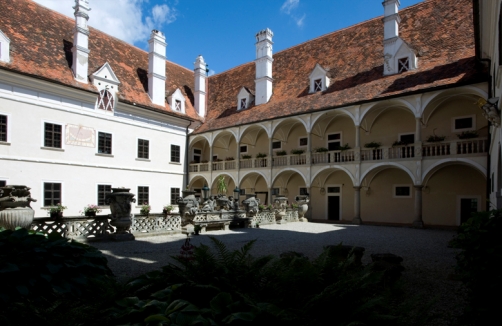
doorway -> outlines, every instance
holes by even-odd
[[[460,224],[464,223],[465,222],[471,217],[472,213],[474,213],[478,212],[479,204],[479,199],[475,197],[462,197],[460,198],[459,199],[459,206]]]
[[[327,208],[328,220],[338,221],[341,220],[341,187],[339,186],[328,186],[327,189]]]

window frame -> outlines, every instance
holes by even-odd
[[[138,185],[136,189],[137,189],[137,206],[139,207],[146,204],[151,205],[150,201],[149,190],[150,186],[148,185]],[[146,193],[147,200],[145,202],[144,197]],[[141,190],[140,192],[140,188],[142,188]],[[146,192],[145,190],[146,188]]]
[[[239,145],[239,149],[241,154],[247,154],[248,152],[248,145]],[[246,149],[244,152],[242,149],[244,146]]]
[[[101,110],[103,112],[108,112],[113,113],[115,108],[115,98],[113,93],[107,89],[105,88],[104,88],[99,91],[97,100],[96,104],[96,108],[97,110]],[[110,99],[106,104],[103,98],[103,101],[102,99],[105,94],[108,94],[108,98]],[[103,108],[99,107],[101,102],[103,103]],[[110,104],[111,101],[111,106]]]
[[[272,188],[271,189],[271,196],[276,196],[280,195],[280,188],[276,187]]]
[[[144,160],[150,160],[150,140],[148,139],[141,138],[137,138],[137,159]],[[144,156],[144,149],[145,145],[143,145],[143,152],[141,156],[140,145],[140,141],[147,142],[146,147],[147,147],[146,152],[146,157],[142,157]]]
[[[282,150],[282,141],[272,141],[272,150]],[[274,147],[274,144],[276,144],[279,143],[279,147]]]
[[[322,92],[324,87],[323,86],[323,78],[313,79],[313,92]]]
[[[182,103],[179,99],[175,99],[174,102],[175,111],[180,112],[182,112]]]
[[[113,133],[108,132],[104,131],[97,130],[97,136],[96,153],[97,155],[106,156],[113,156],[113,150],[114,146],[113,141],[114,140]],[[109,135],[111,136],[110,147],[110,153],[106,153],[100,152],[100,134],[104,134]]]
[[[9,180],[2,178],[0,180],[0,187],[4,187],[8,184],[7,181]],[[3,185],[1,185],[1,183],[6,183]]]
[[[177,197],[180,197],[181,195],[181,188],[171,187],[170,190],[171,205],[177,205],[176,200],[176,196],[173,201],[173,195],[176,195],[174,192],[173,194],[173,190],[176,190],[177,188],[177,193]]]
[[[393,198],[406,199],[413,198],[413,192],[412,185],[410,184],[394,184],[392,188],[393,189],[392,192]],[[397,192],[397,188],[403,188],[405,187],[409,188],[409,195],[405,196],[401,195],[397,195],[396,190]]]
[[[399,133],[398,136],[398,141],[402,141],[402,137],[404,136],[408,136],[412,135],[414,140],[414,142],[412,143],[408,143],[410,144],[414,144],[415,142],[415,133],[411,132],[407,132],[409,133]]]
[[[41,141],[41,147],[44,149],[65,150],[65,141],[64,143],[65,135],[65,129],[66,129],[64,124],[59,122],[46,120],[42,120]],[[48,146],[46,144],[45,140],[46,132],[45,127],[46,129],[46,124],[57,125],[61,127],[61,131],[60,136],[61,137],[60,142],[60,147]]]
[[[307,147],[308,145],[308,137],[299,137],[298,140],[298,146],[301,147]],[[306,140],[306,144],[304,145],[301,144],[302,140]]]
[[[170,144],[170,163],[181,163],[181,146],[179,145],[174,144]],[[173,146],[177,146],[178,148],[178,161],[173,160]]]
[[[239,101],[239,110],[242,110],[247,108],[247,98],[243,97],[245,98],[240,98]]]
[[[476,130],[476,114],[473,114],[469,115],[452,117],[451,120],[451,124],[452,132],[460,132],[467,131]],[[468,128],[466,128],[456,129],[456,120],[461,119],[465,119],[468,118],[472,118],[472,127]]]
[[[405,72],[410,71],[411,67],[410,62],[411,61],[409,56],[405,56],[405,57],[398,58],[397,61],[398,74],[401,73]]]
[[[103,204],[100,204],[100,195],[101,193],[99,187],[102,186],[106,187],[110,187],[110,192],[108,193],[111,193],[111,188],[114,186],[111,184],[96,184],[96,205],[100,207],[109,207],[108,203],[107,205],[106,202],[106,193],[108,192],[104,192]]]
[[[10,129],[12,128],[8,127],[12,124],[11,120],[11,116],[12,115],[1,112],[0,111],[0,116],[4,116],[6,118],[5,129],[6,129],[5,134],[5,140],[2,140],[0,137],[0,143],[7,144],[10,142]],[[0,127],[1,129],[1,124]]]
[[[298,193],[299,195],[303,195],[310,196],[310,194],[308,192],[308,188],[306,187],[299,187],[298,190],[299,188]]]
[[[49,207],[57,205],[59,203],[63,204],[64,200],[63,192],[64,186],[64,182],[56,180],[42,180],[41,192],[41,199],[42,197],[41,206],[43,208],[49,208]],[[46,199],[45,192],[46,192],[45,188],[45,184],[59,184],[60,186],[60,196],[59,201],[56,202],[51,205],[46,205]]]
[[[343,136],[341,131],[337,132],[335,132],[327,134],[326,135],[326,144],[329,151],[329,144],[334,142],[338,142],[341,144],[338,146],[344,146],[342,145],[343,143],[342,138]],[[340,138],[336,140],[329,140],[329,136],[331,136],[332,135],[340,135]]]

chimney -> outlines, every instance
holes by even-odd
[[[149,41],[149,57],[148,80],[148,92],[153,104],[165,106],[165,88],[166,74],[165,70],[166,64],[166,49],[167,43],[165,43],[165,37],[163,33],[157,30],[152,30],[152,32]]]
[[[82,83],[88,83],[88,59],[89,53],[88,44],[89,30],[87,24],[89,18],[88,13],[91,9],[89,6],[89,0],[75,0],[74,12],[75,18],[75,23],[73,45],[72,51],[73,55],[72,70],[76,80]]]
[[[399,0],[385,0],[382,4],[384,7],[384,16],[383,20],[384,24],[384,41],[393,39],[399,36],[399,28],[400,18],[398,13],[398,9],[400,5]]]
[[[255,91],[255,104],[258,105],[263,104],[268,102],[272,94],[272,64],[273,60],[272,55],[272,43],[273,32],[268,28],[261,31],[256,34],[256,58],[255,62],[256,68]]]
[[[203,57],[200,54],[196,59],[194,66],[195,88],[195,108],[197,112],[200,117],[204,117],[206,112],[206,77],[207,73],[206,69],[206,64]]]

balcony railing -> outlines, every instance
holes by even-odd
[[[415,158],[417,151],[422,153],[422,157],[431,157],[457,155],[474,155],[487,153],[488,149],[488,140],[484,138],[448,141],[437,143],[423,143],[421,148],[416,148],[414,144],[398,146],[385,146],[375,149],[369,149],[365,148],[358,151],[353,149],[341,151],[342,150],[323,152],[312,152],[310,155],[306,154],[295,155],[273,156],[271,162],[269,157],[261,158],[252,158],[239,160],[239,169],[264,168],[270,168],[270,162],[275,167],[302,165],[307,165],[310,156],[310,164],[343,164],[361,160],[362,161],[394,160]],[[189,167],[189,172],[208,172],[210,163],[213,171],[230,170],[234,170],[238,168],[236,159],[231,161],[223,161],[208,163],[191,163]]]

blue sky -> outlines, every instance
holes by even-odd
[[[274,53],[301,43],[313,38],[350,26],[383,14],[382,0],[201,0],[90,0],[91,11],[88,24],[143,49],[147,50],[147,42],[151,29],[159,29],[165,33],[167,44],[167,58],[171,61],[193,70],[193,63],[198,54],[202,54],[212,73],[219,73],[255,59],[255,34],[262,29],[269,27],[274,33]],[[73,18],[74,0],[33,0]],[[420,2],[420,0],[401,0],[401,9]]]

